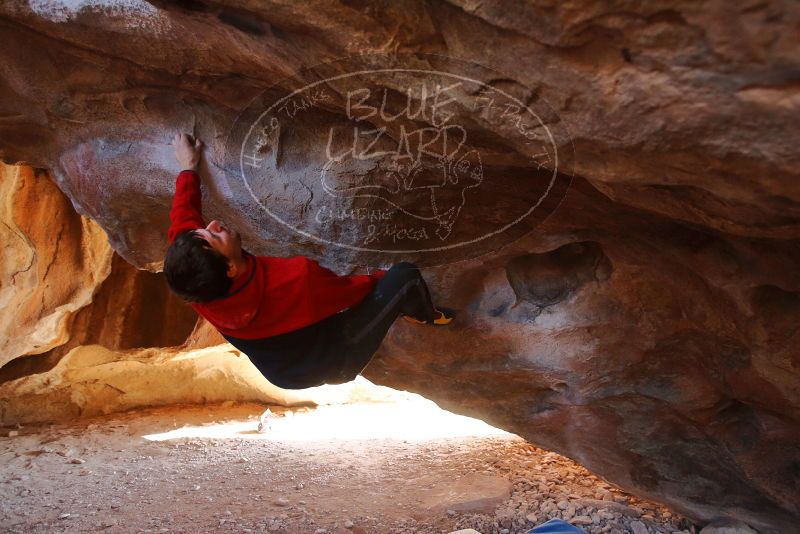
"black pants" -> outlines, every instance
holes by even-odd
[[[287,389],[301,389],[327,384],[339,384],[351,381],[366,367],[396,318],[402,314],[428,321],[434,320],[434,310],[429,291],[416,265],[403,261],[391,267],[365,299],[359,304],[304,328],[272,337],[250,340],[224,336],[226,340],[247,356],[264,376],[274,385]]]

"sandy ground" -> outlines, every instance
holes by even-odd
[[[443,412],[427,401],[349,404],[290,410],[276,408],[271,430],[261,435],[255,430],[264,406],[252,404],[176,407],[135,411],[62,424],[3,430],[0,446],[3,475],[0,485],[0,531],[26,533],[79,532],[127,532],[428,533],[445,533],[470,526],[483,534],[520,533],[552,517],[566,517],[591,533],[652,533],[695,532],[692,523],[661,507],[626,495],[567,459],[529,445],[525,441],[477,421]]]

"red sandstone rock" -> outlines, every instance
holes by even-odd
[[[422,393],[447,408],[484,419],[570,457],[621,486],[666,503],[699,520],[728,514],[766,532],[789,532],[797,523],[800,406],[798,332],[800,316],[800,225],[798,43],[799,6],[793,2],[589,2],[524,4],[448,2],[392,4],[362,8],[346,4],[197,1],[169,2],[35,12],[18,0],[0,7],[0,36],[11,45],[0,49],[0,159],[48,168],[80,214],[93,218],[108,234],[114,249],[134,265],[157,270],[166,246],[167,213],[176,168],[167,142],[176,130],[195,131],[208,145],[205,174],[207,214],[239,227],[254,254],[309,254],[344,272],[348,262],[380,262],[380,255],[360,255],[286,230],[265,215],[226,165],[225,144],[238,113],[274,82],[276,95],[290,86],[283,78],[326,60],[365,52],[386,53],[407,62],[415,53],[439,53],[486,65],[503,74],[485,82],[553,110],[545,119],[569,132],[574,153],[572,185],[555,213],[523,238],[480,258],[426,270],[437,300],[461,310],[457,323],[444,331],[397,324],[366,375],[377,382]],[[288,190],[288,216],[302,218],[307,201],[321,190],[288,178],[316,169],[313,152],[344,111],[339,98],[274,139],[271,173],[256,192],[277,208]],[[526,152],[516,134],[464,111],[457,115],[480,148],[486,177],[513,176]],[[540,182],[532,178],[480,196],[461,212],[452,232],[474,233],[515,209]],[[365,175],[380,178],[387,170],[373,167]],[[556,148],[569,152],[567,139],[559,136]]]

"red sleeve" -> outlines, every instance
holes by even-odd
[[[377,270],[368,275],[349,275],[341,276],[330,270],[320,265],[317,261],[306,257],[302,257],[305,259],[308,271],[313,279],[323,279],[327,280],[329,284],[338,285],[345,287],[367,283],[370,288],[386,273],[382,270]]]
[[[382,278],[386,273],[386,271],[381,269],[375,269],[368,275],[360,275],[340,276],[328,269],[319,265],[317,261],[306,257],[310,265],[310,270],[311,270],[318,274],[329,277],[345,279],[362,279],[367,277],[376,282]]]
[[[170,243],[182,232],[186,230],[201,228],[206,226],[202,216],[201,205],[200,176],[195,172],[190,170],[184,170],[177,176],[175,193],[170,214],[171,225],[168,231],[168,239]]]
[[[312,259],[304,256],[301,256],[304,260],[309,273],[313,276],[330,279],[340,279],[344,283],[350,276],[341,276],[330,270],[320,265],[317,260]]]

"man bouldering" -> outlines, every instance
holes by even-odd
[[[452,322],[453,311],[434,307],[426,284],[416,265],[403,262],[367,275],[340,276],[303,256],[288,257],[254,256],[242,248],[240,233],[216,220],[206,224],[202,216],[200,178],[197,172],[203,144],[185,134],[176,134],[173,143],[181,170],[176,180],[176,189],[170,214],[169,245],[164,264],[164,270],[169,287],[218,330],[228,342],[245,354],[271,383],[287,390],[350,382],[366,367],[396,318],[401,316],[415,323],[442,326]]]

